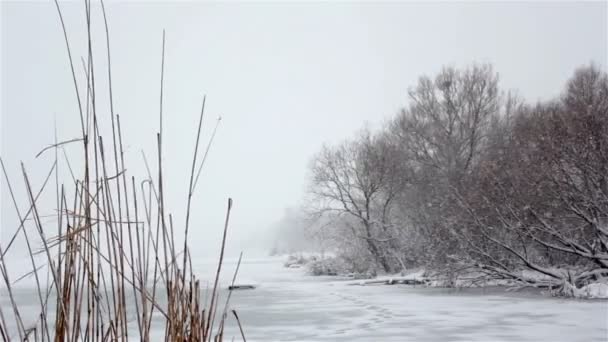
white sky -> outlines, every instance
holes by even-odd
[[[297,205],[306,189],[308,161],[324,142],[336,142],[350,136],[367,122],[377,126],[405,105],[407,88],[414,85],[419,75],[436,73],[444,65],[464,66],[472,62],[490,62],[500,74],[503,89],[516,89],[527,100],[545,99],[558,95],[574,68],[592,61],[605,68],[607,56],[607,3],[477,3],[409,3],[361,4],[339,3],[280,4],[173,2],[140,2],[108,2],[113,70],[115,111],[121,114],[128,147],[127,169],[137,174],[142,172],[140,152],[143,147],[154,164],[155,134],[158,128],[158,103],[161,38],[163,27],[167,33],[165,88],[165,165],[170,209],[179,217],[183,214],[193,142],[202,94],[208,94],[205,140],[209,135],[218,114],[223,118],[196,197],[192,241],[195,254],[214,254],[218,244],[227,197],[234,198],[230,253],[252,245],[245,242],[259,241],[265,230],[283,214],[284,208]],[[2,2],[1,154],[20,194],[23,190],[18,161],[23,160],[37,188],[53,161],[52,153],[34,160],[35,153],[53,141],[53,119],[57,118],[60,141],[79,136],[79,119],[59,20],[52,1],[36,2]],[[85,56],[84,5],[72,2],[62,4],[81,84],[83,71],[79,58]],[[107,117],[105,50],[100,6],[94,8],[96,70],[100,88],[98,115]],[[16,225],[6,189],[2,188],[1,240],[5,241]],[[52,196],[46,200],[46,214],[52,213]],[[78,153],[77,147],[69,147],[70,156]],[[26,207],[26,197],[21,197],[21,206]]]

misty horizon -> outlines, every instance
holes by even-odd
[[[350,2],[62,1],[1,1],[0,186],[0,337],[4,340],[130,340],[205,341],[230,339],[309,341],[541,341],[603,341],[608,335],[608,113],[608,2]]]
[[[165,123],[167,151],[180,151],[166,155],[167,174],[175,188],[169,189],[169,208],[177,211],[187,194],[186,174],[195,132],[194,124],[204,95],[208,97],[203,139],[208,139],[218,117],[223,117],[202,176],[197,202],[195,225],[209,234],[203,241],[191,238],[207,247],[204,255],[215,256],[227,197],[235,199],[235,209],[229,242],[243,241],[228,249],[233,254],[256,246],[242,244],[279,221],[285,209],[298,207],[309,182],[307,166],[316,151],[325,143],[335,143],[351,137],[365,123],[378,128],[408,103],[407,92],[419,76],[436,74],[444,66],[464,67],[473,63],[491,63],[499,74],[501,87],[514,90],[523,98],[532,102],[558,96],[568,76],[579,66],[593,62],[604,69],[606,58],[605,4],[536,4],[410,3],[377,5],[367,4],[287,4],[277,5],[197,4],[158,4],[153,5],[106,3],[110,30],[115,90],[115,111],[120,114],[126,131],[135,128],[142,133],[129,139],[126,149],[133,168],[141,164],[140,149],[145,149],[152,161],[158,122],[158,102],[162,30],[166,30]],[[4,3],[3,7],[3,75],[2,155],[11,175],[17,177],[21,159],[35,173],[32,177],[40,183],[52,161],[52,152],[35,160],[38,151],[54,142],[53,127],[56,118],[59,142],[78,136],[78,119],[64,45],[54,3]],[[62,4],[75,59],[85,53],[81,5]],[[17,222],[3,214],[3,239],[13,230]],[[93,18],[93,32],[101,38],[103,21]],[[10,202],[3,195],[2,212],[12,211]],[[100,56],[95,62],[101,76],[105,62]],[[104,44],[96,44],[94,48],[103,57]],[[106,80],[100,76],[98,88],[102,89]],[[83,75],[81,63],[77,62],[77,74]],[[99,104],[108,94],[100,93]],[[568,19],[585,17],[584,22]],[[101,11],[95,3],[92,11]],[[99,113],[109,111],[105,105]]]

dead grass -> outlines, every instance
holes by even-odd
[[[37,341],[101,341],[152,340],[153,320],[164,322],[164,340],[169,341],[222,341],[225,323],[228,316],[230,295],[221,309],[218,305],[219,280],[233,200],[228,200],[218,265],[208,305],[201,298],[201,283],[193,273],[188,240],[190,209],[198,178],[213,139],[209,141],[201,161],[199,157],[199,145],[205,105],[203,97],[193,153],[185,215],[184,241],[176,241],[172,214],[166,211],[163,172],[163,128],[164,32],[160,71],[159,128],[157,135],[157,166],[154,174],[145,160],[149,176],[140,180],[129,174],[124,158],[123,139],[119,115],[114,114],[110,43],[105,7],[101,6],[106,32],[107,70],[111,132],[101,132],[97,112],[91,19],[93,12],[89,0],[85,1],[88,43],[87,59],[82,61],[86,79],[86,93],[81,95],[67,33],[60,6],[55,1],[66,43],[66,50],[73,79],[82,136],[43,148],[39,154],[55,151],[55,160],[41,188],[36,191],[32,186],[26,169],[22,164],[22,173],[29,209],[24,214],[20,211],[9,175],[1,158],[2,171],[20,223],[8,244],[0,247],[0,272],[12,307],[0,307],[0,335],[5,341],[13,339]],[[24,324],[14,293],[14,284],[25,277],[34,277],[39,308],[38,320],[33,324]],[[18,279],[10,279],[10,265],[4,260],[18,238],[22,238],[27,246],[31,270]],[[41,219],[38,198],[47,190],[55,174],[56,222]],[[84,167],[82,173],[75,175],[63,147],[68,144],[80,144],[82,148],[79,158]],[[57,169],[60,150],[64,153],[64,161],[72,176],[69,184],[61,183]],[[7,316],[15,320],[16,331],[8,331]],[[236,312],[232,309],[243,339],[244,335]],[[42,241],[42,247],[36,251],[33,241]],[[45,267],[49,275],[45,280],[41,272]],[[57,236],[45,236],[50,231],[58,232]],[[38,256],[45,258],[42,265]],[[154,331],[162,330],[156,325]]]

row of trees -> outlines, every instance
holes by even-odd
[[[569,293],[608,272],[608,75],[593,65],[576,70],[561,96],[545,103],[529,104],[499,88],[499,78],[490,65],[474,65],[465,69],[445,68],[433,79],[425,76],[409,92],[409,104],[380,131],[363,130],[354,138],[336,146],[326,146],[316,156],[311,164],[312,181],[308,209],[321,224],[312,225],[313,235],[331,242],[339,254],[351,263],[355,270],[374,269],[390,272],[413,266],[422,266],[453,277],[460,271],[482,275],[486,278],[505,279],[528,285],[552,287]]]

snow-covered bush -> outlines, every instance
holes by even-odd
[[[307,264],[310,260],[310,259],[301,254],[297,255],[289,255],[287,260],[285,261],[284,266],[285,267],[290,267],[293,265],[299,265],[301,266]]]
[[[585,286],[577,290],[576,297],[585,298],[597,298],[608,299],[608,284],[604,283],[594,283]]]
[[[326,258],[313,261],[307,264],[307,269],[310,274],[316,276],[326,275],[333,276],[346,273],[347,268],[343,260],[336,258]]]

